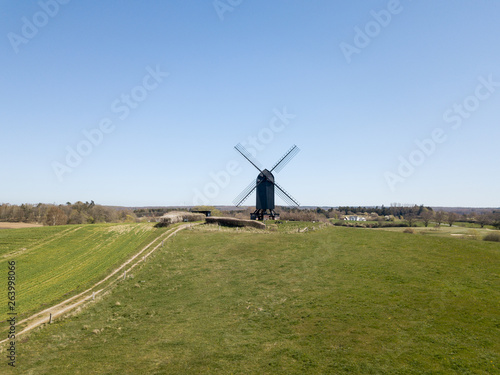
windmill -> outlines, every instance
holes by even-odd
[[[296,145],[290,148],[274,165],[271,170],[263,169],[258,161],[254,159],[250,153],[240,144],[236,144],[235,149],[256,168],[259,172],[257,179],[252,181],[235,199],[233,202],[236,206],[240,206],[250,195],[256,189],[256,210],[251,216],[251,220],[263,220],[267,214],[272,221],[280,215],[275,213],[275,193],[289,205],[298,207],[300,204],[287,192],[279,185],[275,181],[274,176],[272,172],[280,172],[300,150]]]

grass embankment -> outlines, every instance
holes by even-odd
[[[154,240],[163,230],[154,229],[150,224],[104,224],[102,225],[78,225],[9,230],[0,231],[0,269],[7,270],[7,262],[12,260],[16,261],[16,309],[18,321],[44,308],[84,290],[101,279],[108,273],[145,245]],[[0,302],[1,306],[7,306],[7,293],[1,293]]]
[[[17,344],[19,372],[38,374],[274,374],[333,373],[375,374],[390,373],[413,374],[485,374],[498,373],[500,346],[500,245],[493,243],[350,228],[330,227],[305,233],[261,232],[230,229],[216,230],[199,227],[178,234],[108,295],[76,316],[56,323],[31,334]]]

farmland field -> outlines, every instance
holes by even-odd
[[[17,345],[19,373],[32,374],[290,374],[316,373],[347,374],[483,374],[500,373],[500,243],[355,228],[329,227],[298,233],[300,224],[291,231],[281,230],[261,232],[200,226],[179,233],[110,292],[78,314],[56,322],[21,338]],[[104,226],[95,236],[106,238]],[[77,231],[89,230],[89,238],[94,227],[83,227]],[[61,236],[73,228],[61,228]],[[72,263],[68,257],[67,264],[78,265],[82,259]],[[0,363],[0,368],[10,370],[5,363]]]
[[[84,225],[5,230],[0,231],[0,269],[6,270],[8,261],[15,260],[17,276],[16,294],[16,310],[20,320],[61,300],[76,294],[101,279],[114,268],[123,262],[130,256],[159,235],[163,230],[154,229],[151,225],[137,224]],[[7,293],[1,293],[0,302],[3,308],[7,306]],[[3,326],[1,332],[5,331]]]

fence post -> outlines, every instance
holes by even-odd
[[[127,279],[126,278],[126,270],[124,271],[123,280]]]
[[[49,324],[52,324],[52,313],[50,313],[49,318]]]

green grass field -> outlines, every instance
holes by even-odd
[[[79,314],[45,327],[19,339],[17,373],[30,374],[314,374],[500,374],[500,244],[496,243],[364,229],[330,227],[298,233],[293,230],[259,231],[200,226],[179,233],[102,299],[92,303]],[[13,373],[4,362],[0,364],[7,373]]]
[[[84,290],[104,277],[112,270],[163,232],[146,224],[105,224],[101,225],[83,225],[4,230],[0,231],[0,269],[5,270],[5,280],[7,276],[7,262],[15,259],[17,276],[16,295],[16,308],[19,320]],[[7,307],[7,293],[1,293],[0,301],[2,308]],[[0,320],[5,321],[4,315]],[[0,331],[5,331],[1,326]]]

